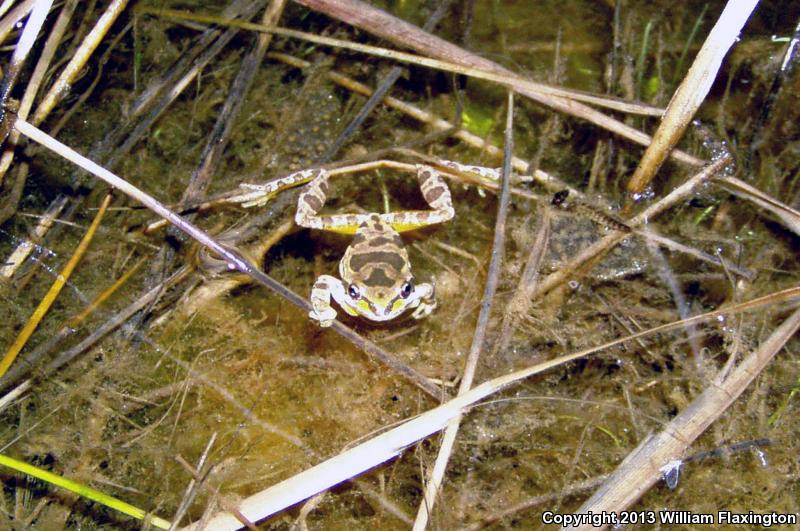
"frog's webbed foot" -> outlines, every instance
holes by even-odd
[[[331,305],[331,297],[338,301],[343,300],[344,296],[344,288],[340,280],[330,275],[321,275],[315,282],[311,292],[311,301],[312,309],[309,313],[309,317],[313,320],[318,321],[321,327],[327,327],[331,326],[337,314]]]
[[[435,289],[433,284],[424,283],[415,287],[415,295],[419,295],[419,304],[415,309],[411,316],[415,319],[421,319],[431,314],[433,310],[437,307],[437,302],[435,298]]]
[[[275,197],[279,193],[287,189],[304,184],[315,178],[319,170],[307,169],[292,173],[283,177],[265,183],[259,184],[241,183],[239,186],[244,192],[240,195],[229,198],[229,202],[240,203],[245,208],[257,207],[265,205]]]
[[[455,170],[457,172],[473,176],[478,180],[480,184],[491,186],[497,185],[501,179],[501,168],[490,168],[479,166],[462,164],[454,161],[442,160],[441,162],[442,166]]]
[[[231,202],[239,203],[245,208],[258,207],[266,205],[276,194],[275,190],[271,191],[270,183],[258,184],[242,183],[238,186],[245,192],[230,199]]]

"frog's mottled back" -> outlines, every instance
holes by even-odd
[[[341,261],[339,268],[341,278],[347,286],[355,286],[365,303],[370,305],[371,313],[377,315],[389,315],[396,301],[403,298],[403,288],[405,284],[413,285],[413,280],[408,255],[399,234],[389,225],[381,220],[376,213],[360,224],[352,242]]]

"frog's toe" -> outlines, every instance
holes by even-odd
[[[421,319],[431,314],[436,307],[438,303],[434,300],[430,302],[421,302],[411,315],[415,319]]]
[[[313,320],[318,321],[320,327],[330,327],[335,319],[337,312],[333,308],[329,308],[323,311],[311,310],[309,313],[309,317]]]

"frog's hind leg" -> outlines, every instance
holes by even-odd
[[[301,227],[331,231],[346,234],[354,234],[360,225],[369,218],[369,214],[352,214],[320,215],[319,212],[326,202],[329,189],[328,181],[331,173],[323,169],[318,169],[315,176],[305,188],[299,197],[294,221]]]
[[[412,230],[429,225],[445,222],[453,218],[454,212],[450,190],[439,172],[432,167],[425,165],[416,165],[418,181],[422,195],[432,210],[422,211],[405,211],[393,213],[382,214],[381,219],[389,224],[399,232]]]

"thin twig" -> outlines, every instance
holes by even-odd
[[[421,60],[417,55],[402,60],[415,58],[420,64],[493,81],[507,85],[518,93],[554,109],[588,121],[646,147],[651,141],[649,135],[581,103],[573,93],[520,78],[517,74],[489,60],[467,51],[445,40],[423,31],[417,27],[363,2],[355,0],[295,0],[296,2],[348,23],[404,47],[409,47],[426,56],[438,58],[438,61],[430,59]],[[703,161],[678,150],[673,150],[671,154],[675,159],[693,166],[701,166]],[[608,101],[610,98],[592,95],[593,103],[600,104],[600,100]],[[284,34],[300,38],[299,32],[280,30]],[[392,52],[393,58],[398,59],[404,55]],[[352,44],[344,43],[350,48],[355,48]],[[315,42],[322,43],[315,35]],[[301,38],[311,40],[307,35]],[[450,66],[459,64],[460,68]]]
[[[25,91],[21,100],[17,115],[27,119],[30,110],[43,80],[70,21],[78,0],[68,0],[63,6],[55,23],[48,33],[46,42],[32,74],[25,87]],[[0,160],[0,183],[1,185],[13,158],[14,151],[19,135],[13,130]]]
[[[685,327],[687,323],[697,323],[712,320],[724,315],[731,315],[775,305],[780,302],[800,300],[800,287],[793,287],[782,291],[692,317],[686,321],[676,321],[611,341],[601,345],[555,358],[488,381],[455,398],[361,444],[340,453],[333,457],[241,501],[238,506],[239,511],[252,521],[258,521],[273,515],[321,491],[325,490],[362,473],[402,453],[406,448],[446,427],[449,421],[484,399],[532,376],[598,352],[644,337]],[[218,513],[202,528],[217,531],[239,529],[240,522],[230,514]],[[202,527],[194,525],[183,528],[188,531],[196,531]]]
[[[800,236],[800,212],[781,201],[745,182],[729,175],[721,175],[714,178],[714,181],[725,189],[736,195],[744,198],[771,213],[780,219],[788,229]]]
[[[531,294],[535,292],[539,277],[540,266],[546,252],[550,231],[551,210],[544,207],[536,232],[536,236],[530,251],[512,299],[508,304],[498,336],[492,349],[492,357],[495,357],[497,353],[505,351],[520,319],[520,316],[527,315],[533,300]]]
[[[81,45],[43,99],[31,120],[32,124],[40,124],[56,104],[69,94],[71,85],[114,22],[124,9],[128,0],[112,0],[91,31],[83,41]]]
[[[7,110],[8,98],[15,85],[27,57],[38,37],[46,17],[54,0],[37,0],[34,4],[13,54],[10,63],[5,70],[5,74],[0,85],[0,144],[4,143],[12,129],[11,118]]]
[[[305,312],[312,310],[310,303],[248,262],[241,254],[224,246],[216,241],[208,234],[169,209],[160,202],[123,179],[49,136],[25,121],[17,119],[14,127],[23,134],[91,173],[138,201],[207,248],[222,257],[227,262],[229,269],[236,270],[249,276],[257,282],[290,302]],[[331,328],[380,363],[387,366],[416,385],[432,397],[438,399],[441,395],[441,390],[418,372],[395,358],[374,343],[362,337],[350,328],[335,320]]]
[[[217,438],[217,432],[213,432],[208,442],[205,449],[201,455],[195,468],[196,473],[200,477],[192,477],[187,484],[183,497],[176,512],[171,521],[171,525],[168,531],[175,531],[177,527],[191,504],[194,500],[199,492],[199,487],[202,483],[204,469],[211,450]]]
[[[57,277],[55,281],[15,340],[0,362],[0,379],[5,374],[54,302],[88,248],[111,200],[111,194],[107,194],[102,203],[92,223],[62,271]]]
[[[37,379],[42,378],[54,372],[93,346],[101,339],[127,321],[135,314],[152,302],[162,291],[165,287],[184,278],[189,273],[189,267],[184,267],[173,274],[170,278],[151,289],[121,311],[115,314],[76,345],[61,353],[45,367],[37,371],[35,375],[19,384],[0,399],[0,412],[29,390]],[[3,386],[11,383],[4,381]]]
[[[80,312],[71,318],[54,334],[18,359],[5,375],[0,378],[0,390],[4,389],[30,373],[36,366],[40,360],[50,353],[65,340],[77,332],[77,328],[84,319],[93,312],[106,300],[121,287],[125,285],[132,276],[145,262],[146,258],[142,258],[111,285],[107,288]]]
[[[426,57],[370,45],[361,44],[353,42],[280,27],[267,26],[235,20],[226,20],[218,16],[197,14],[185,11],[145,7],[139,7],[138,12],[170,18],[196,21],[231,26],[249,30],[281,35],[337,48],[347,49],[359,52],[450,72],[476,78],[500,83],[521,93],[528,92],[549,98],[553,97],[591,103],[619,111],[652,116],[661,116],[663,109],[651,106],[549,85],[532,81],[521,77],[508,70],[501,71],[496,68],[484,68],[485,65],[477,66]],[[598,125],[616,123],[618,130],[623,131],[622,123],[605,116]],[[584,119],[591,114],[579,109]],[[412,25],[418,32],[423,30]],[[366,9],[372,6],[363,3]],[[566,112],[567,105],[560,109]],[[297,1],[303,5],[307,2]]]
[[[659,481],[663,473],[663,467],[671,461],[679,458],[686,450],[716,419],[720,417],[762,371],[800,327],[800,310],[795,310],[770,336],[758,349],[740,363],[727,378],[712,384],[659,433],[644,440],[634,451],[630,453],[599,490],[576,510],[577,514],[591,512],[598,514],[603,511],[615,512],[622,511],[629,507]],[[586,531],[599,528],[585,525],[577,528]]]
[[[472,386],[480,355],[484,347],[486,332],[498,283],[505,246],[505,232],[510,193],[511,160],[513,149],[513,125],[514,93],[509,90],[507,103],[508,107],[505,133],[504,156],[501,190],[489,269],[479,314],[470,350],[467,359],[458,392],[460,396],[469,391]],[[459,416],[449,422],[444,434],[437,457],[425,490],[424,498],[419,507],[413,529],[417,531],[422,531],[426,528],[429,516],[434,506],[459,429],[461,417]]]
[[[40,218],[39,222],[34,229],[29,232],[29,236],[21,240],[18,246],[8,256],[0,267],[0,277],[6,279],[10,279],[22,265],[30,254],[35,250],[66,204],[68,200],[67,196],[63,195],[59,195],[51,204]]]
[[[383,77],[373,93],[364,104],[356,115],[321,156],[317,159],[316,163],[323,164],[331,160],[350,137],[363,123],[376,106],[380,104],[402,74],[403,70],[400,66],[393,66],[387,74]],[[454,0],[444,0],[437,6],[436,10],[428,19],[423,27],[427,31],[431,31],[437,26],[452,4]],[[266,21],[264,25],[271,25]]]
[[[237,120],[243,104],[250,89],[272,39],[272,34],[259,34],[256,45],[242,61],[239,70],[228,91],[226,99],[218,113],[216,122],[208,135],[201,157],[201,162],[193,173],[181,200],[181,204],[187,204],[203,198],[220,163],[224,152],[228,144],[233,127]],[[261,22],[265,25],[275,24],[281,16],[286,0],[274,0],[263,14]]]

